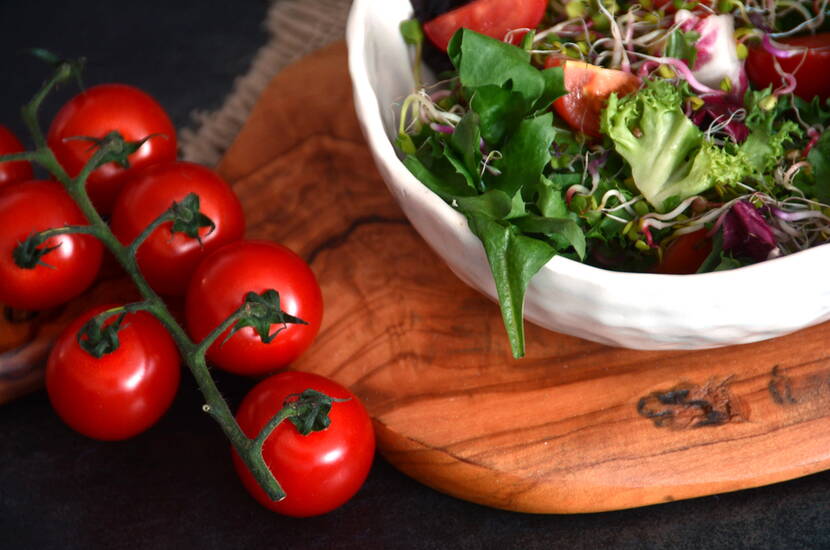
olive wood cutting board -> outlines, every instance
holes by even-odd
[[[219,169],[241,197],[247,215],[248,237],[277,240],[299,252],[310,264],[321,284],[325,304],[324,323],[316,342],[293,367],[329,376],[350,387],[363,401],[374,421],[380,453],[401,471],[438,490],[474,502],[511,510],[542,513],[588,512],[632,507],[758,486],[830,468],[830,352],[828,323],[766,342],[707,351],[638,351],[614,348],[527,326],[527,358],[513,361],[497,306],[459,281],[413,230],[383,185],[354,116],[344,45],[339,42],[284,70],[265,91]],[[0,355],[0,377],[8,359]]]

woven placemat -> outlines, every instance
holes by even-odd
[[[232,90],[218,110],[211,112],[198,111],[193,113],[194,127],[181,130],[179,138],[181,157],[186,160],[214,167],[234,140],[260,95],[273,77],[285,67],[314,51],[343,38],[351,0],[275,0],[269,8],[264,24],[269,33],[270,39],[255,55],[248,73],[236,80]]]

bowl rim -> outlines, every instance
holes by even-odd
[[[366,17],[373,3],[390,1],[386,0],[354,0],[347,20],[346,37],[348,49],[348,62],[355,99],[354,103],[363,127],[366,138],[374,152],[376,162],[382,163],[387,170],[396,176],[393,185],[402,187],[408,195],[415,194],[423,198],[437,209],[442,216],[466,223],[465,217],[423,185],[402,163],[386,133],[377,95],[370,81],[366,60]],[[656,273],[615,271],[589,265],[557,254],[543,266],[536,275],[546,272],[550,275],[557,273],[589,280],[595,284],[613,286],[623,284],[635,278],[656,285],[675,285],[678,280],[704,282],[716,288],[735,288],[735,283],[765,277],[768,270],[783,270],[792,263],[808,262],[815,254],[822,254],[823,245],[817,245],[808,249],[734,269],[695,274],[660,274]]]

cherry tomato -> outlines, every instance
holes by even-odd
[[[93,203],[102,214],[109,214],[122,183],[127,173],[155,163],[176,160],[177,145],[175,128],[162,107],[148,94],[134,87],[122,84],[104,84],[90,88],[74,97],[59,110],[48,131],[47,142],[64,169],[74,178],[94,153],[94,145],[86,140],[68,139],[81,136],[86,137],[101,138],[112,131],[117,131],[128,141],[138,141],[152,135],[136,152],[129,156],[130,168],[126,169],[114,163],[105,164],[91,173],[87,181],[87,190]]]
[[[216,225],[212,231],[208,226],[200,230],[201,243],[181,232],[171,233],[172,222],[168,222],[156,229],[138,249],[137,258],[142,274],[157,292],[168,295],[183,295],[190,278],[200,259],[207,253],[225,244],[242,238],[245,229],[244,216],[240,202],[228,184],[208,168],[188,162],[178,161],[150,166],[136,173],[126,181],[115,203],[111,223],[112,231],[123,244],[129,244],[153,221],[176,201],[180,201],[190,193],[196,193],[200,199],[200,210]]]
[[[282,310],[307,322],[307,325],[289,324],[269,343],[264,343],[251,327],[242,328],[223,344],[226,332],[208,349],[207,358],[221,369],[239,374],[261,375],[286,366],[296,359],[310,346],[320,327],[323,307],[321,292],[313,272],[299,256],[284,246],[272,242],[243,240],[226,245],[211,253],[202,260],[191,278],[185,301],[186,323],[191,336],[197,343],[239,308],[249,290],[258,293],[272,288],[279,293]],[[271,325],[271,334],[283,326]]]
[[[816,95],[823,101],[830,97],[830,48],[830,31],[818,34],[780,39],[779,43],[804,49],[804,53],[792,57],[778,59],[783,72],[793,74],[796,79],[794,94],[809,102]],[[746,67],[748,77],[754,88],[763,89],[769,87],[777,88],[782,85],[782,79],[775,69],[772,55],[759,44],[749,48]]]
[[[53,407],[62,420],[75,430],[89,437],[102,440],[122,440],[141,433],[153,425],[168,409],[176,393],[180,377],[180,359],[176,345],[163,325],[153,316],[146,312],[131,313],[125,317],[118,332],[119,347],[97,359],[82,349],[77,340],[78,331],[94,315],[114,306],[99,306],[86,312],[69,324],[56,341],[48,359],[46,374],[46,388]],[[107,320],[108,325],[116,320],[116,316]]]
[[[701,265],[711,252],[713,244],[711,238],[707,236],[708,229],[703,229],[683,235],[674,240],[666,247],[660,264],[656,267],[655,272],[663,274],[692,274],[697,272]]]
[[[239,425],[248,437],[254,437],[281,409],[286,397],[311,388],[334,398],[349,400],[333,403],[329,416],[331,423],[326,429],[302,436],[291,422],[285,421],[278,425],[263,446],[263,455],[267,465],[286,493],[286,499],[274,503],[259,486],[236,452],[232,449],[233,462],[243,484],[250,494],[264,506],[281,514],[297,517],[307,517],[326,513],[342,505],[354,495],[365,481],[374,458],[375,442],[372,424],[367,412],[356,396],[337,383],[319,375],[299,372],[284,372],[263,380],[243,399],[236,416]]]
[[[29,180],[33,178],[33,172],[31,164],[26,161],[17,161],[13,162],[4,162],[0,163],[0,185],[17,181]],[[25,149],[22,144],[12,132],[7,127],[0,125],[0,155],[23,152]]]
[[[102,245],[94,236],[80,234],[51,236],[40,248],[58,247],[43,256],[41,262],[49,265],[38,265],[31,269],[19,267],[13,257],[13,250],[33,233],[69,225],[84,225],[88,223],[78,207],[58,182],[32,180],[0,186],[0,301],[12,307],[28,310],[38,310],[53,307],[69,300],[87,289],[96,277],[102,260]]]
[[[562,66],[564,72],[565,86],[569,93],[554,101],[553,107],[562,119],[573,129],[592,137],[601,137],[600,128],[601,112],[609,96],[614,93],[621,97],[637,90],[641,82],[635,75],[618,70],[605,68],[574,60],[569,60],[551,56],[546,61],[546,67]]]
[[[441,50],[446,51],[451,37],[459,28],[466,28],[502,41],[511,29],[528,28],[533,29],[538,25],[544,15],[547,5],[547,0],[476,0],[443,14],[425,23],[423,29],[428,38]],[[522,38],[518,34],[513,43],[518,43]]]

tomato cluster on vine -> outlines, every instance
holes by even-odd
[[[289,489],[287,499],[274,504],[234,448],[233,458],[245,487],[264,505],[283,514],[300,516],[324,513],[349,500],[367,477],[374,452],[374,436],[368,415],[356,396],[332,380],[300,372],[272,374],[292,364],[313,342],[322,322],[323,297],[313,271],[300,256],[279,243],[246,239],[243,206],[230,185],[210,168],[177,159],[176,129],[160,104],[143,90],[124,84],[103,84],[81,91],[59,110],[42,141],[65,176],[36,179],[32,165],[26,160],[0,162],[0,304],[23,310],[44,310],[78,299],[96,283],[106,253],[99,234],[89,229],[97,215],[134,260],[136,285],[146,285],[159,300],[184,300],[185,331],[178,337],[163,320],[134,304],[110,304],[89,309],[68,325],[55,342],[47,362],[46,387],[53,408],[69,427],[93,439],[116,440],[132,437],[152,426],[167,411],[178,389],[183,349],[181,340],[189,337],[195,350],[202,341],[207,342],[201,352],[214,367],[242,375],[267,377],[253,388],[238,412],[238,426],[254,444],[265,424],[305,390],[316,390],[330,416],[310,434],[301,436],[290,415],[260,445],[264,461],[278,482]],[[6,127],[0,126],[0,155],[23,153],[25,147]],[[127,148],[121,157],[93,165],[97,150]],[[322,467],[306,460],[317,453],[321,460],[333,453],[341,458]],[[67,183],[73,179],[84,182],[85,192],[73,194]],[[319,403],[298,410],[318,415]]]

